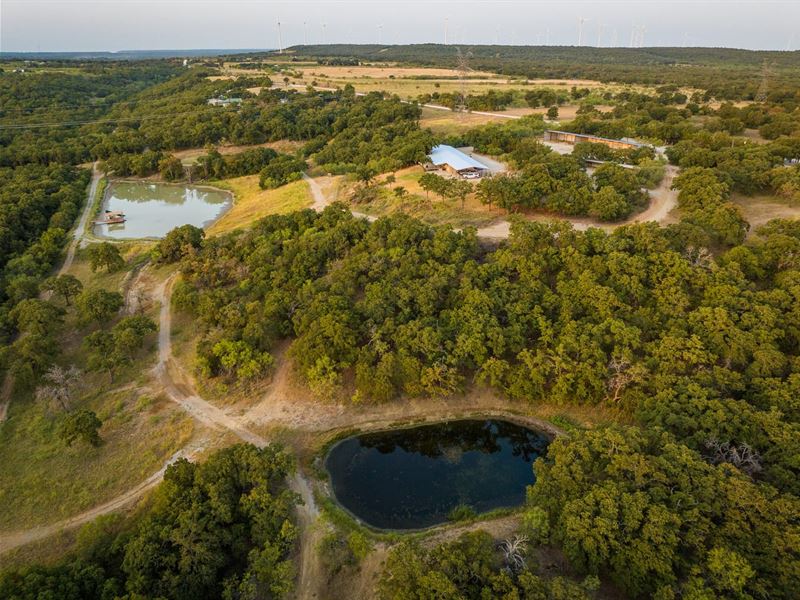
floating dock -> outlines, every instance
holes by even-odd
[[[124,223],[126,219],[124,213],[117,211],[110,211],[106,210],[104,213],[103,219],[95,221],[95,224],[115,224]]]

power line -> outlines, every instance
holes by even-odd
[[[147,115],[136,117],[128,117],[88,121],[68,121],[45,123],[41,123],[18,125],[0,125],[0,130],[18,130],[57,127],[65,127],[98,124],[103,124],[125,122],[166,119],[184,115],[197,114],[198,111],[185,111],[178,113],[174,113],[166,115]]]

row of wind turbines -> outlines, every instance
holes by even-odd
[[[634,23],[631,27],[630,37],[628,47],[633,48],[644,48],[647,29],[646,25],[639,25]],[[591,45],[584,41],[584,26],[592,20],[582,16],[578,17],[577,46]],[[595,47],[603,47],[603,35],[609,25],[598,21],[596,29],[596,40]],[[617,27],[613,27],[608,47],[620,47]],[[282,54],[284,49],[280,21],[277,21],[278,50]],[[449,32],[449,23],[447,18],[444,18],[444,45],[450,45]],[[383,24],[377,24],[377,42],[380,46],[383,42]],[[308,23],[303,21],[303,44],[308,46]],[[322,30],[322,44],[327,44],[327,24],[323,22],[321,26]],[[550,27],[545,30],[544,45],[550,45]],[[688,32],[684,32],[682,46],[687,48],[689,40]],[[496,27],[495,36],[495,44],[500,44],[500,30]],[[537,45],[542,45],[542,34],[540,31],[537,35]],[[790,50],[794,37],[794,33],[787,44],[786,51]],[[511,45],[516,45],[515,35],[512,36]]]

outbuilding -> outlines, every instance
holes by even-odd
[[[480,178],[489,173],[489,167],[462,151],[449,145],[441,144],[434,147],[429,155],[430,163],[437,169],[443,170],[453,175],[468,179]]]
[[[544,132],[544,140],[547,141],[574,144],[581,142],[586,142],[602,144],[614,149],[636,149],[645,145],[630,139],[612,139],[586,134],[553,130],[548,130]]]

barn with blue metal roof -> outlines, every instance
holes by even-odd
[[[441,144],[432,149],[429,158],[432,164],[436,167],[446,171],[453,175],[469,178],[481,177],[489,172],[489,168],[484,164],[462,151],[449,145]]]

